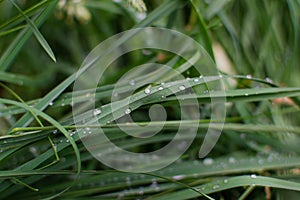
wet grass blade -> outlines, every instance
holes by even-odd
[[[249,176],[238,176],[231,178],[212,181],[210,183],[197,186],[195,187],[197,188],[201,191],[206,194],[208,194],[225,190],[233,188],[246,186],[265,187],[270,187],[290,190],[299,191],[300,191],[300,183],[274,178],[267,177],[261,176],[251,175]],[[186,189],[181,191],[175,192],[168,194],[163,195],[153,199],[162,200],[169,199],[173,199],[180,198],[178,199],[187,198],[195,198],[201,195],[198,194],[200,193],[196,193]]]

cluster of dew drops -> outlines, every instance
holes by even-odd
[[[156,87],[157,91],[161,91],[166,87],[171,86],[169,85],[165,85],[165,84],[163,81],[157,89]],[[93,111],[93,115],[96,116],[100,115],[102,113],[101,108],[97,108]],[[190,80],[191,79],[196,83],[200,81],[203,77],[202,74],[200,77],[192,78],[186,78],[186,80]],[[152,93],[152,88],[150,87],[148,87],[144,89],[144,94],[148,95]],[[130,87],[131,86],[134,86],[136,83],[137,82],[133,79],[132,78],[129,82]],[[126,115],[130,114],[132,110],[130,108],[126,108],[124,111],[124,112]],[[179,85],[178,88],[180,91],[184,91],[186,88],[186,86],[184,85]],[[265,81],[269,83],[273,83],[273,80],[266,76]],[[253,78],[252,75],[249,74],[245,76],[247,79],[251,79]],[[63,98],[61,106],[65,106],[64,100]],[[50,101],[49,106],[53,106],[54,104],[55,103],[51,102]],[[205,89],[204,93],[208,93],[210,91],[206,90]],[[166,97],[163,94],[161,97],[162,99]],[[118,93],[114,93],[114,96],[118,96]],[[245,96],[247,96],[250,94],[246,93],[245,92]],[[74,103],[72,102],[70,104],[72,107]],[[219,75],[220,78],[224,77],[222,76],[224,75]],[[89,94],[85,95],[87,96],[87,97],[91,95]],[[212,90],[211,92],[213,92]]]

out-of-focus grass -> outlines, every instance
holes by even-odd
[[[100,199],[179,199],[208,198],[200,195],[206,194],[215,199],[277,199],[296,198],[300,197],[299,167],[300,163],[299,150],[299,95],[300,91],[299,66],[299,40],[300,2],[296,0],[270,1],[265,0],[242,1],[234,0],[196,1],[167,0],[161,1],[145,1],[147,9],[146,17],[125,0],[119,2],[107,0],[66,1],[46,0],[42,1],[0,1],[0,80],[6,87],[0,87],[0,199],[37,199],[58,196],[63,199],[88,199],[92,197]],[[180,160],[165,168],[148,174],[141,174],[118,172],[108,168],[92,157],[81,142],[72,122],[72,113],[71,104],[88,101],[90,97],[84,96],[78,91],[72,100],[72,85],[76,77],[75,73],[89,52],[98,44],[113,35],[132,28],[149,26],[165,27],[185,33],[202,44],[212,59],[216,61],[226,87],[227,105],[226,121],[223,127],[216,123],[213,128],[223,130],[220,140],[206,158],[198,159],[198,151],[206,132],[211,115],[210,104],[210,97],[224,96],[224,94],[212,91],[206,91],[199,81],[195,86],[197,92],[196,97],[200,104],[201,119],[180,122],[179,106],[174,96],[168,96],[165,90],[157,94],[168,98],[155,98],[153,93],[147,97],[141,92],[137,91],[132,102],[136,122],[142,126],[148,123],[148,106],[158,103],[169,108],[173,118],[165,122],[157,121],[154,125],[165,125],[162,134],[143,142],[122,134],[118,127],[123,126],[134,132],[137,127],[126,124],[105,124],[112,112],[106,109],[102,114],[108,118],[99,119],[111,140],[118,146],[142,152],[164,144],[173,138],[173,134],[181,123],[186,128],[200,125],[194,142]],[[167,64],[174,68],[183,69],[181,74],[191,82],[200,75],[190,65],[184,66],[183,61],[170,54],[153,51],[149,54],[134,52],[121,59],[105,72],[95,96],[99,106],[109,104],[116,83],[122,75],[140,64],[154,61]],[[170,75],[157,73],[141,75],[140,79],[150,79],[157,83],[174,81]],[[130,89],[130,84],[122,84],[122,90]],[[186,100],[194,97],[188,94],[181,97]],[[34,116],[39,118],[40,123],[34,120]],[[176,87],[182,83],[174,83]],[[75,175],[80,171],[80,176]]]

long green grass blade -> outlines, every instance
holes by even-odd
[[[22,30],[1,56],[0,61],[0,71],[6,71],[9,67],[23,46],[32,34],[30,26],[28,26]],[[53,10],[56,4],[55,0],[52,4],[51,4],[36,17],[35,22],[35,26],[39,27],[46,19]]]
[[[56,59],[54,54],[51,48],[46,40],[40,32],[34,23],[30,19],[19,7],[13,0],[11,0],[11,2],[17,9],[25,19],[28,24],[31,28],[31,29],[35,36],[38,41],[42,47],[43,47],[46,52],[55,63],[56,61]]]
[[[237,187],[249,186],[250,185],[260,187],[258,186],[263,186],[291,190],[300,191],[300,183],[273,178],[253,175],[249,175],[251,176],[239,176],[231,178],[220,180],[213,181],[209,184],[199,185],[198,189],[207,194],[209,194],[215,192],[229,189]],[[174,192],[170,194],[163,195],[154,199],[162,200],[166,199],[179,198],[177,199],[186,198],[195,198],[200,195],[199,194],[199,193],[192,192],[188,190],[184,190],[182,191]]]

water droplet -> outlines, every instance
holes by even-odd
[[[271,162],[273,161],[273,156],[271,155],[269,155],[267,159],[270,163]]]
[[[92,97],[88,99],[90,100],[88,101],[92,102],[96,99],[93,97]]]
[[[36,155],[37,153],[37,149],[34,147],[30,147],[29,150],[33,155]]]
[[[228,183],[228,180],[226,179],[223,180],[224,183]]]
[[[222,78],[224,76],[220,74],[219,76],[218,74],[219,78]]]
[[[66,141],[67,143],[70,142],[68,139]]]
[[[113,0],[114,2],[119,3],[123,0]]]
[[[131,108],[130,110],[129,108],[125,110],[125,114],[130,114],[131,112]]]
[[[186,177],[184,176],[186,175],[175,175],[177,176],[173,176],[172,179],[175,180],[180,180]]]
[[[53,104],[55,103],[51,102],[50,101],[49,106],[53,106]]]
[[[144,193],[143,189],[142,191],[141,189],[138,193],[139,195],[143,195]]]
[[[249,94],[247,93],[245,93],[245,96],[249,96]]]
[[[76,132],[70,132],[70,136],[72,137],[75,133]]]
[[[139,20],[142,20],[146,18],[147,14],[144,12],[140,13],[140,12],[136,14],[136,18]]]
[[[151,183],[150,187],[158,187],[158,183],[157,183],[156,179],[152,179],[152,183]]]
[[[130,186],[131,185],[131,181],[130,177],[126,177],[126,185]]]
[[[158,88],[159,91],[163,90],[163,87],[161,86],[159,87]]]
[[[203,75],[200,75],[199,78],[203,78]]]
[[[200,79],[196,78],[195,77],[194,82],[199,82],[199,80]]]
[[[218,185],[214,185],[213,188],[215,190],[221,187]]]
[[[3,140],[3,143],[7,143],[7,140]]]
[[[203,160],[203,164],[206,165],[212,165],[214,161],[212,158],[206,158]]]
[[[145,94],[150,94],[151,92],[150,88],[146,88],[144,91]]]
[[[267,77],[266,76],[265,81],[266,81],[270,83],[273,83],[273,80],[271,78]]]
[[[253,77],[250,75],[246,75],[247,80],[248,79],[251,79]]]
[[[96,109],[93,111],[93,115],[96,116],[100,114],[101,114],[102,111],[100,109]]]
[[[129,84],[132,86],[136,85],[135,84],[135,79],[134,81],[133,79],[129,81]]]
[[[249,176],[253,179],[257,178],[258,177],[254,174],[253,174]]]
[[[236,159],[234,157],[230,157],[229,159],[229,163],[233,164],[236,163]]]
[[[185,90],[186,89],[185,86],[181,85],[180,87],[179,85],[179,90]]]

